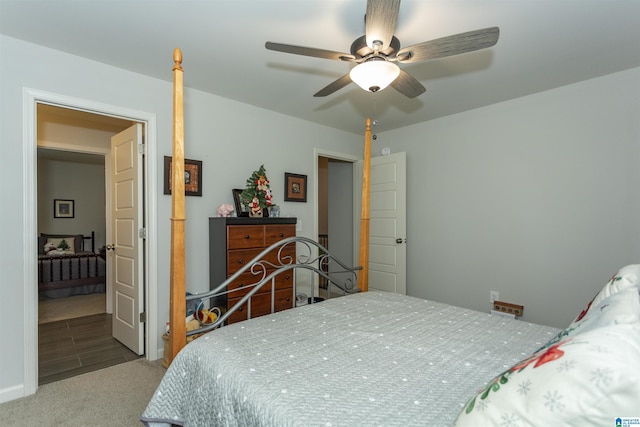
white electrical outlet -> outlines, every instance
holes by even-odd
[[[497,300],[499,300],[499,292],[497,291],[490,291],[490,302],[493,303]]]

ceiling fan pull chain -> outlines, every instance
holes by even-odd
[[[371,117],[372,117],[372,124],[374,127],[378,125],[377,114],[377,98],[374,93],[372,93],[373,99],[373,113]],[[377,135],[375,133],[372,135],[372,139],[375,140],[377,139]]]
[[[378,125],[377,124],[377,101],[378,97],[376,96],[374,96],[373,111],[373,116],[372,114],[374,126]]]

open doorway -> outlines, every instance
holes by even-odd
[[[354,164],[358,159],[349,155],[325,152],[317,154],[317,221],[317,239],[334,256],[349,265],[355,265],[358,260],[354,260],[355,246],[355,213],[354,190],[356,183],[354,172]],[[320,279],[320,296],[325,292],[326,284]],[[333,266],[320,266],[330,271]]]
[[[106,246],[109,239],[107,231],[110,220],[110,204],[107,198],[111,163],[109,157],[112,136],[132,126],[133,121],[40,103],[37,107],[37,192],[38,273],[38,381],[40,385],[132,360],[140,357],[112,337],[111,290],[113,284],[107,263]],[[70,246],[62,252],[56,245]]]
[[[106,258],[101,250],[105,245],[106,233],[105,174],[105,155],[37,148],[37,188],[38,210],[37,215],[38,245],[38,325],[96,314],[106,313]],[[63,240],[69,247],[68,251],[59,251],[55,245],[61,245]],[[59,215],[61,206],[68,210],[66,215]],[[66,257],[67,264],[57,257]],[[60,267],[66,268],[61,276]],[[71,236],[66,238],[49,236]],[[81,268],[67,269],[72,266]]]
[[[145,257],[141,272],[145,276],[141,287],[144,291],[144,306],[139,314],[140,320],[140,330],[143,335],[145,359],[156,360],[161,349],[159,345],[158,305],[158,289],[148,283],[157,283],[157,203],[158,184],[155,178],[158,167],[154,160],[157,156],[156,139],[156,114],[82,99],[25,88],[23,94],[25,132],[23,142],[24,174],[23,187],[25,212],[23,250],[25,254],[24,274],[26,283],[35,284],[24,288],[24,305],[23,328],[25,336],[23,352],[25,372],[24,393],[28,395],[35,393],[38,387],[38,326],[37,322],[38,300],[38,290],[36,284],[38,280],[37,255],[37,168],[37,105],[42,104],[62,107],[66,109],[93,113],[102,116],[118,118],[143,124],[145,129],[144,146],[139,145],[143,165],[144,189],[140,192],[142,199],[139,205],[144,209],[144,229],[150,231],[141,238],[141,247],[144,251]]]

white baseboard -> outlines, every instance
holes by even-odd
[[[158,348],[156,356],[157,356],[157,358],[153,360],[149,359],[151,361],[160,360],[164,358],[164,346],[159,348]]]
[[[0,390],[0,403],[4,403],[24,397],[25,397],[24,392],[25,389],[23,384],[15,386],[6,388]]]

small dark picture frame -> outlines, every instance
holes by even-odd
[[[74,218],[74,200],[60,199],[54,199],[54,218]]]
[[[289,173],[285,172],[285,186],[284,199],[285,201],[300,202],[307,202],[307,176],[305,175]]]
[[[239,217],[248,217],[249,215],[249,209],[242,202],[240,198],[240,196],[243,191],[242,189],[233,189],[232,191],[234,203],[236,214]]]
[[[184,161],[185,183],[185,196],[202,196],[202,161],[186,159]],[[171,195],[172,156],[164,156],[164,195]]]

